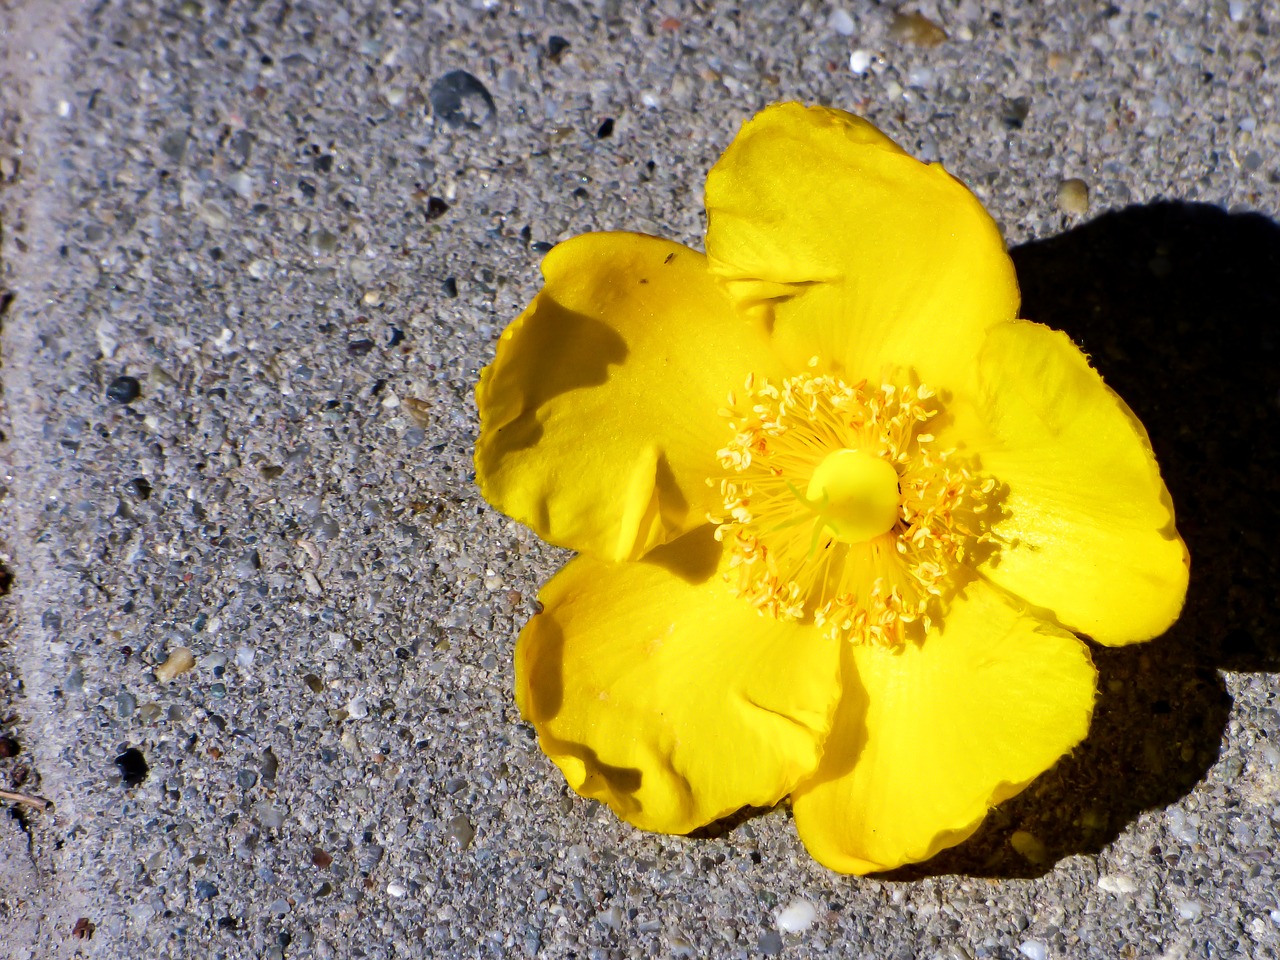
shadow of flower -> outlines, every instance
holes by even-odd
[[[1011,251],[1023,289],[1023,316],[1065,331],[1085,349],[1104,378],[1127,402],[1146,426],[1177,510],[1178,526],[1191,551],[1192,571],[1186,608],[1171,632],[1151,643],[1118,649],[1093,648],[1101,688],[1091,732],[1084,744],[1022,794],[998,808],[974,837],[928,862],[883,875],[891,880],[952,873],[994,877],[1038,877],[1064,856],[1099,852],[1144,810],[1165,807],[1189,793],[1215,762],[1232,704],[1219,670],[1280,672],[1280,615],[1274,587],[1280,580],[1280,513],[1276,504],[1280,484],[1280,226],[1257,214],[1232,214],[1205,204],[1159,203],[1111,212],[1049,240],[1029,243]],[[1017,830],[1031,834],[1036,842],[1019,839],[1020,854],[1011,842]]]

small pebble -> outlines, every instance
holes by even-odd
[[[1197,919],[1203,914],[1204,906],[1202,902],[1193,898],[1187,899],[1175,899],[1174,904],[1176,911],[1181,918],[1189,921]]]
[[[1019,947],[1019,952],[1029,960],[1047,960],[1048,956],[1048,947],[1046,943],[1041,940],[1032,940],[1024,941]]]
[[[548,57],[554,62],[559,62],[564,53],[570,48],[570,42],[563,37],[556,35],[550,35],[547,41],[547,49]]]
[[[131,376],[123,375],[115,378],[108,386],[106,393],[108,399],[114,402],[122,404],[129,404],[138,399],[141,393],[139,380]]]
[[[391,896],[397,898],[403,898],[408,892],[407,887],[397,881],[391,881],[387,887],[387,893]]]
[[[195,895],[198,900],[210,900],[216,897],[218,893],[217,887],[211,882],[204,880],[196,881],[195,888]]]
[[[852,72],[859,75],[863,74],[870,68],[873,58],[872,54],[868,51],[864,49],[858,49],[853,51],[850,55],[849,65]]]
[[[1087,184],[1084,180],[1077,178],[1070,178],[1062,181],[1057,194],[1057,203],[1060,209],[1067,213],[1078,216],[1084,215],[1089,209],[1089,189]]]
[[[128,748],[116,757],[115,762],[120,771],[123,784],[127,787],[133,788],[143,782],[148,774],[149,768],[143,755],[137,748]]]
[[[779,931],[783,933],[801,933],[808,929],[816,920],[817,914],[815,905],[808,900],[798,899],[792,901],[776,914],[776,924]]]
[[[176,677],[193,669],[195,665],[195,660],[191,651],[184,647],[179,647],[171,652],[165,662],[156,667],[154,672],[157,680],[161,682],[169,682]]]
[[[1138,888],[1136,881],[1129,876],[1118,874],[1105,874],[1098,879],[1097,886],[1105,892],[1120,895],[1127,895],[1135,893]]]
[[[463,70],[453,70],[440,77],[431,87],[428,95],[433,115],[453,127],[478,130],[493,117],[496,108],[492,97],[485,85],[473,75]]]
[[[889,32],[891,37],[899,41],[923,47],[936,47],[948,39],[944,29],[919,13],[897,13],[892,20]]]
[[[1010,844],[1018,854],[1030,862],[1038,864],[1045,863],[1049,859],[1047,850],[1043,842],[1029,832],[1020,830],[1014,832],[1010,838]]]
[[[828,19],[828,26],[836,33],[842,36],[850,36],[854,33],[855,25],[853,20],[849,13],[845,10],[840,8],[835,8],[831,13]]]
[[[767,956],[775,956],[781,953],[783,945],[780,934],[776,931],[771,930],[763,934],[758,941],[757,951]]]
[[[126,691],[122,691],[117,694],[116,700],[118,716],[123,719],[131,717],[134,713],[137,707],[137,701],[134,695]]]
[[[262,826],[267,829],[278,829],[283,826],[285,818],[284,813],[266,801],[262,801],[254,805],[253,810]]]
[[[448,822],[445,831],[447,837],[457,842],[462,849],[467,849],[475,838],[475,831],[474,827],[465,815],[459,815],[454,817]]]
[[[436,220],[443,216],[450,208],[448,202],[437,196],[430,196],[423,210],[424,217],[428,222]]]

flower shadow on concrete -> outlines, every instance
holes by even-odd
[[[1280,510],[1280,267],[1280,226],[1257,214],[1232,214],[1208,205],[1162,202],[1108,213],[1061,235],[1011,250],[1023,291],[1023,316],[1068,332],[1147,427],[1192,557],[1189,593],[1183,616],[1163,638],[1131,647],[1091,649],[1100,673],[1099,698],[1088,740],[1023,794],[1001,806],[971,840],[924,863],[881,876],[896,879],[955,873],[994,877],[1039,877],[1066,855],[1098,853],[1144,810],[1166,807],[1188,794],[1215,763],[1232,704],[1219,670],[1280,672],[1280,613],[1273,600],[1280,577]],[[1014,831],[1030,832],[1045,848],[1035,863],[1012,848]],[[1175,850],[1154,853],[1169,863]]]

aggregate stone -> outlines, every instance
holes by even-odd
[[[1280,953],[1277,763],[1277,419],[1277,304],[1280,15],[1272,4],[826,4],[772,0],[748,4],[265,2],[25,0],[0,5],[0,303],[4,389],[0,411],[0,721],[23,749],[0,763],[0,786],[54,803],[21,809],[25,829],[0,834],[0,920],[19,957],[470,956],[913,957],[1271,956]],[[916,156],[941,163],[976,191],[1012,247],[1027,317],[1066,329],[1145,422],[1193,555],[1192,590],[1180,625],[1151,645],[1092,651],[1102,679],[1091,738],[960,846],[928,865],[868,879],[836,877],[807,858],[784,807],[702,840],[639,834],[597,804],[570,796],[512,702],[512,644],[543,583],[568,557],[486,506],[473,486],[474,384],[504,327],[535,295],[546,246],[587,230],[637,229],[701,247],[703,178],[742,120],[769,101],[794,98],[862,112]],[[198,666],[159,684],[151,671],[182,647]],[[808,927],[778,932],[779,915],[801,900],[815,909]]]

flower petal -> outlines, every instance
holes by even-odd
[[[875,646],[850,646],[845,673],[845,692],[816,775],[794,793],[794,814],[800,837],[815,858],[835,871],[863,874],[924,860],[970,836],[992,806],[1014,795],[1086,736],[1094,701],[1096,676],[1086,645],[1067,632],[1015,609],[997,589],[976,580],[953,606],[940,629],[898,653]]]
[[[921,381],[933,386],[952,381],[951,373],[974,356],[987,326],[1017,317],[1019,295],[1015,273],[997,227],[974,196],[939,165],[917,162],[866,121],[841,111],[786,103],[769,107],[747,123],[708,177],[706,195],[709,223],[706,245],[712,269],[741,308],[762,314],[794,365],[816,355],[827,368],[853,379],[886,377],[903,366],[913,367]]]
[[[1003,545],[981,569],[986,577],[1031,604],[1052,611],[1059,622],[1108,646],[1146,640],[1165,632],[1181,611],[1188,583],[1188,553],[1175,528],[1173,507],[1143,426],[1064,333],[1020,320],[990,330],[979,360],[977,413],[982,425],[968,434],[969,449],[979,455],[982,471],[1008,487],[1001,520],[993,529]]]
[[[545,609],[524,628],[516,649],[517,703],[539,733],[540,743],[578,793],[606,802],[620,817],[643,829],[683,834],[746,806],[774,805],[815,768],[839,692],[838,645],[810,627],[780,623],[733,596],[716,569],[722,551],[708,527],[654,551],[640,563],[610,564],[582,556],[569,563],[539,594]]]
[[[526,311],[503,332],[494,362],[483,372],[476,394],[482,424],[475,457],[477,481],[486,500],[551,542],[607,559],[630,559],[705,522],[707,510],[722,506],[717,491],[704,483],[717,470],[716,453],[729,437],[719,413],[729,389],[740,387],[748,372],[770,373],[775,362],[762,332],[742,321],[707,272],[705,256],[678,244],[637,234],[605,233],[580,236],[555,247],[542,262],[546,285]]]

